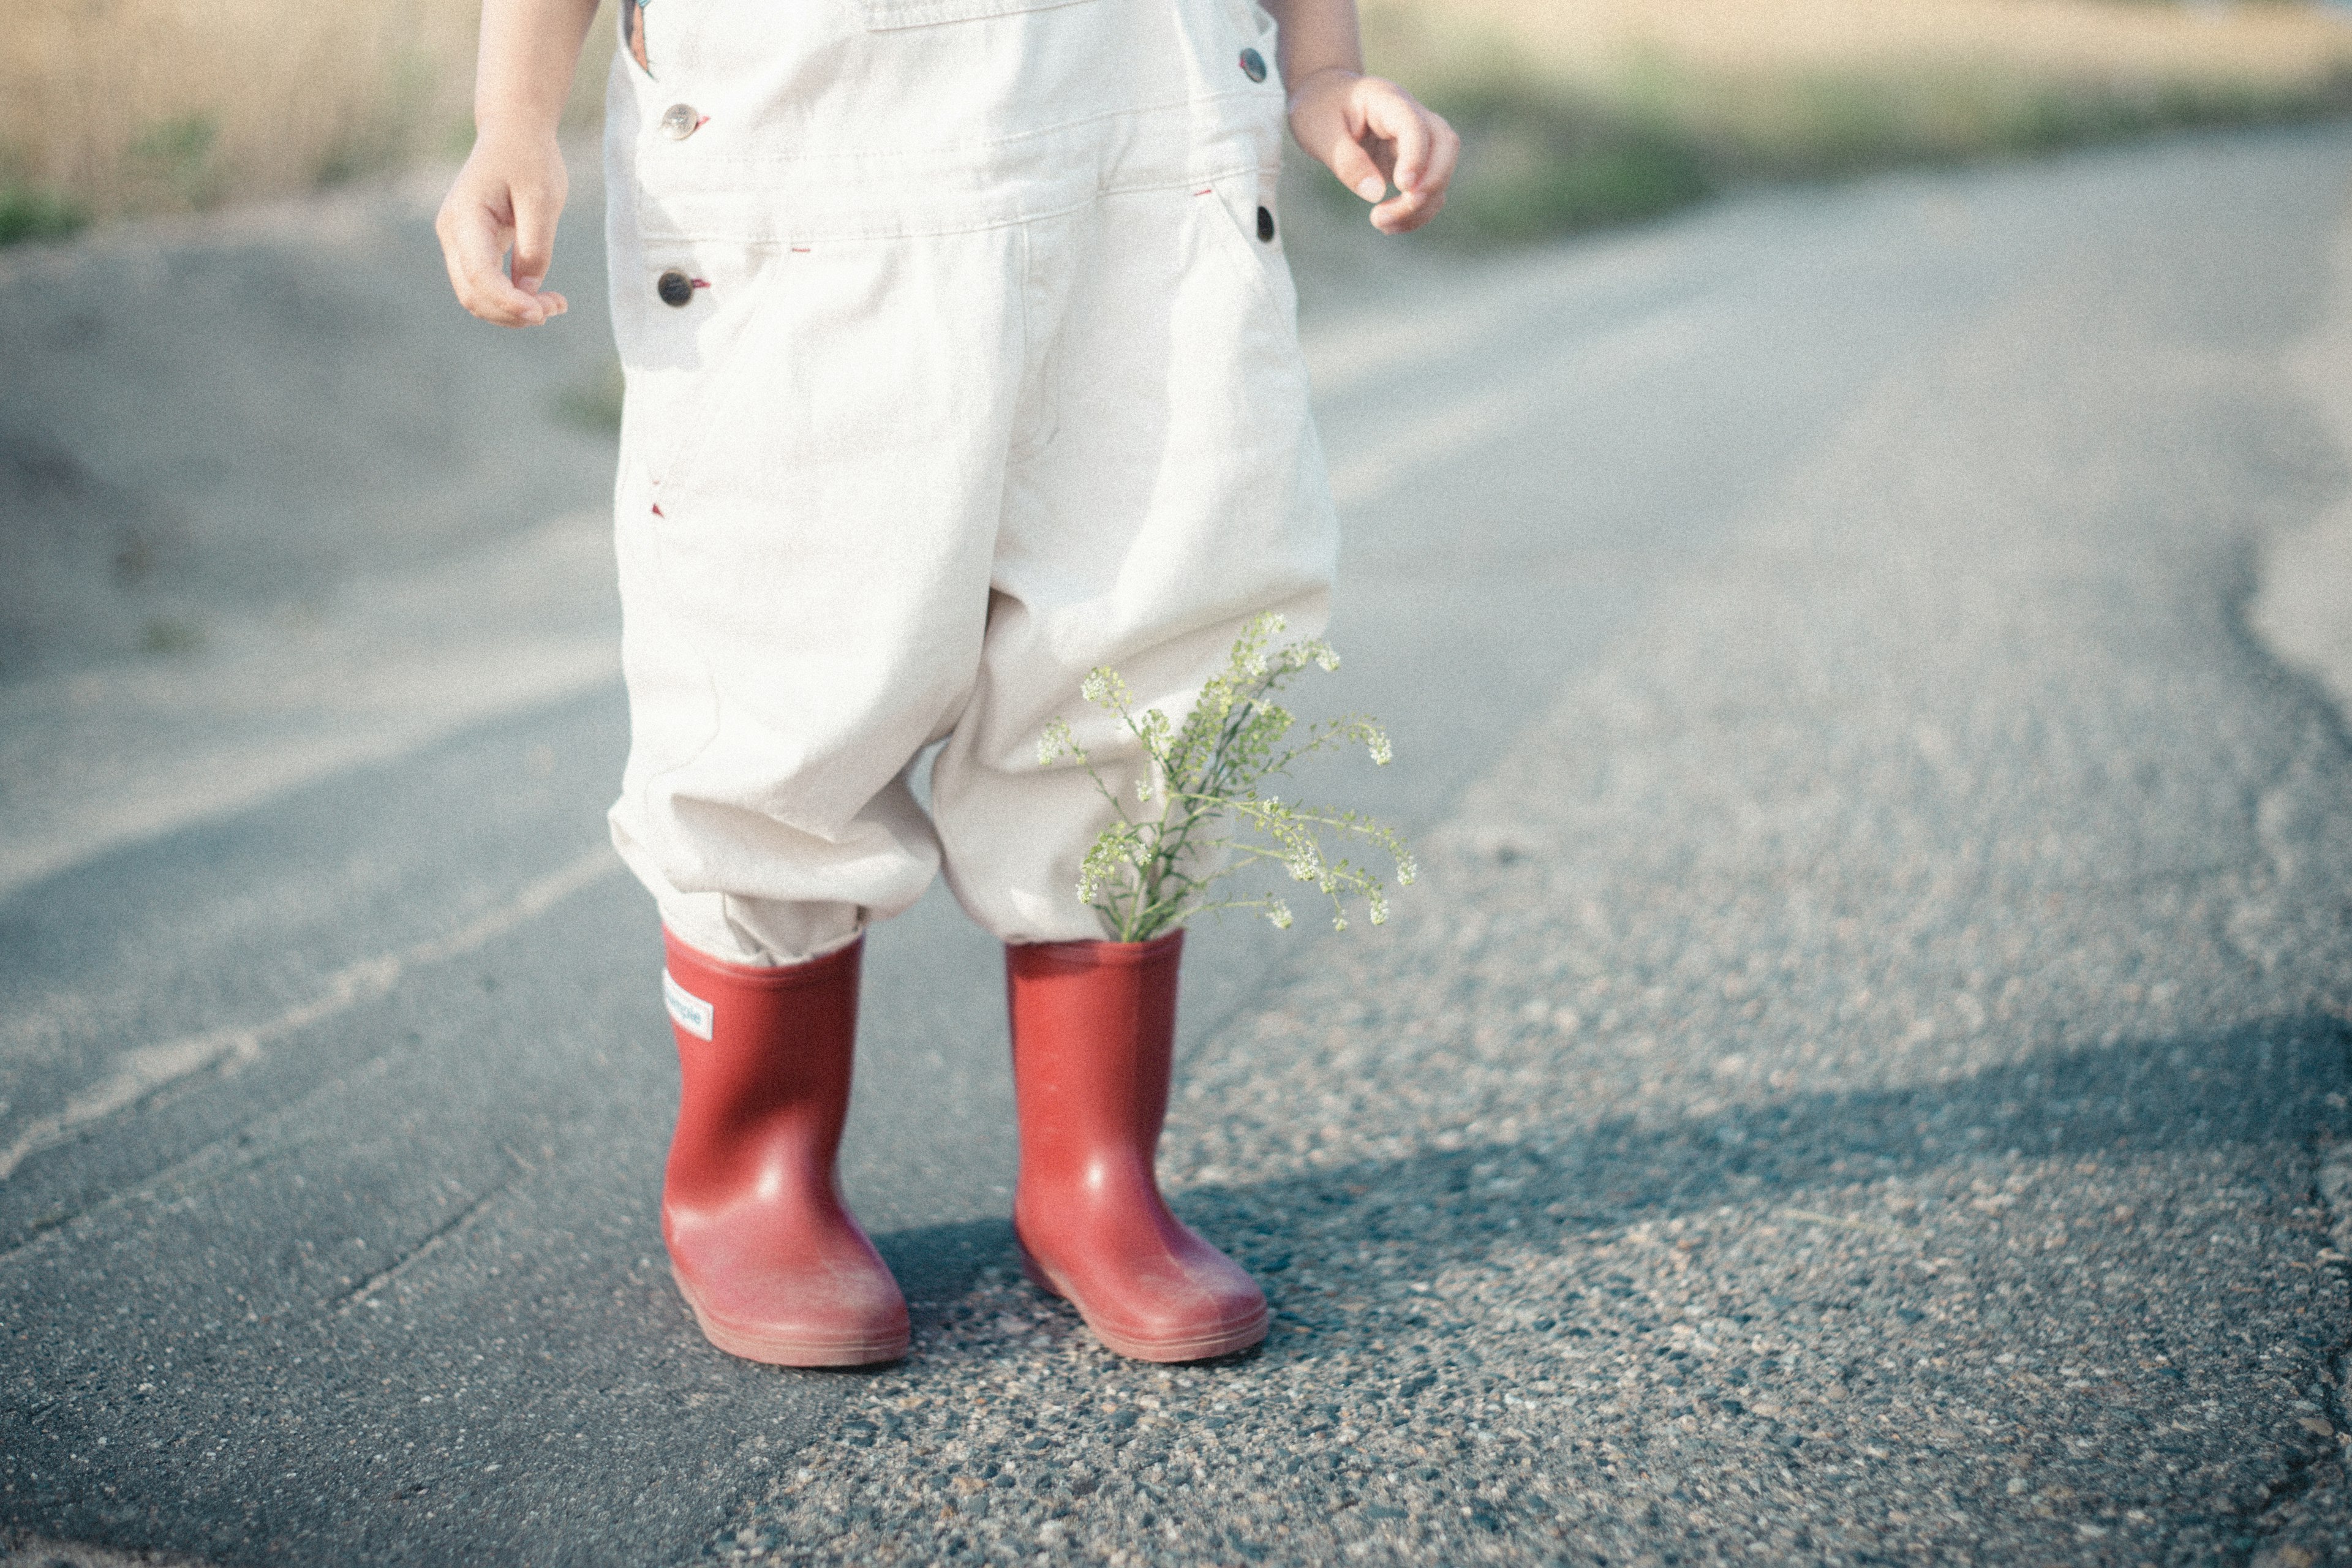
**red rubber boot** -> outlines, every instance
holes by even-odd
[[[1014,1223],[1026,1274],[1040,1288],[1070,1300],[1102,1343],[1118,1354],[1152,1362],[1183,1362],[1229,1354],[1261,1342],[1269,1319],[1264,1295],[1243,1269],[1173,1216],[1156,1185],[1155,1155],[1169,1098],[1181,931],[1146,943],[1081,942],[1007,946],[1007,968],[1020,1140]]]
[[[835,1164],[850,1095],[862,941],[809,963],[770,969],[708,958],[666,932],[666,986],[682,1066],[681,1106],[666,1172],[662,1226],[677,1282],[709,1342],[728,1353],[767,1363],[805,1367],[855,1365],[896,1360],[908,1349],[909,1321],[899,1287],[840,1197]]]

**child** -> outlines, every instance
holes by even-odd
[[[936,871],[1006,948],[1022,1149],[1014,1225],[1030,1278],[1072,1302],[1111,1350],[1159,1362],[1230,1354],[1264,1337],[1267,1309],[1247,1274],[1170,1215],[1152,1172],[1169,1083],[1180,931],[1150,943],[1109,943],[1073,886],[1108,811],[1084,772],[1036,761],[1045,722],[1067,714],[1108,782],[1132,788],[1139,755],[1078,699],[1088,668],[1115,664],[1143,700],[1180,714],[1252,616],[1276,609],[1307,633],[1322,623],[1337,541],[1297,343],[1275,195],[1283,121],[1395,234],[1420,227],[1441,208],[1459,141],[1401,88],[1361,74],[1353,0],[1277,0],[1279,21],[1248,0],[625,0],[606,111],[612,311],[627,384],[615,510],[633,746],[611,825],[617,849],[659,901],[684,1088],[662,1205],[674,1275],[713,1344],[753,1360],[808,1367],[893,1360],[908,1343],[901,1293],[837,1194],[833,1160],[847,1107],[862,931],[914,903]],[[567,308],[544,284],[566,184],[555,126],[594,0],[485,0],[474,149],[437,222],[456,293],[473,314],[505,326],[541,325]],[[927,815],[908,784],[917,753],[940,741]]]

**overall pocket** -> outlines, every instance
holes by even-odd
[[[1281,245],[1275,197],[1279,171],[1265,170],[1220,177],[1194,197],[1196,201],[1214,208],[1206,216],[1211,246],[1225,258],[1240,281],[1289,321],[1296,321],[1296,295]]]
[[[617,9],[620,52],[648,79],[658,79],[657,66],[676,58],[687,21],[697,19],[709,0],[661,0],[657,21],[647,22],[656,0],[620,0]],[[690,16],[680,16],[681,11],[690,11]]]
[[[855,0],[856,8],[868,31],[880,31],[981,19],[1091,3],[1097,0]]]
[[[626,378],[623,409],[622,448],[657,501],[711,437],[718,411],[725,407],[774,303],[768,266],[754,247],[706,243],[671,246],[622,258],[642,279],[614,322]],[[665,280],[673,273],[689,281],[683,307],[656,301]]]

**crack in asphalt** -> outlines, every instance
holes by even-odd
[[[2337,1446],[2336,1452],[2294,1458],[2257,1507],[2247,1515],[2247,1522],[2258,1533],[2276,1534],[2284,1510],[2327,1482],[2347,1479],[2346,1447],[2352,1439],[2352,1327],[2326,1349],[2320,1405]],[[2352,1142],[2312,1145],[2316,1173],[2309,1194],[2330,1221],[2329,1231],[2335,1246],[2322,1252],[2319,1263],[2352,1290]],[[2237,1560],[2250,1563],[2265,1546],[2259,1538],[2242,1548]],[[2352,1029],[2345,1030],[2343,1039],[2348,1060],[2352,1058]],[[2273,1556],[2284,1568],[2292,1568],[2292,1561],[2277,1555],[2273,1542]],[[2306,1556],[2299,1568],[2307,1568],[2317,1558]]]
[[[495,1200],[506,1193],[521,1177],[510,1176],[473,1199],[417,1241],[389,1266],[366,1278],[340,1299],[319,1302],[319,1307],[344,1316],[359,1307],[373,1305],[373,1299],[412,1267],[430,1258],[464,1229]]]
[[[27,1225],[17,1240],[0,1251],[0,1268],[4,1268],[49,1236],[79,1221],[116,1213],[136,1205],[175,1200],[218,1185],[237,1175],[261,1170],[328,1140],[331,1135],[322,1130],[277,1136],[267,1135],[307,1120],[320,1101],[386,1075],[394,1060],[394,1053],[382,1053],[312,1089],[296,1100],[235,1125],[134,1184],[79,1207],[44,1215]],[[224,1160],[223,1150],[237,1152]]]
[[[259,1059],[268,1047],[339,1015],[389,995],[411,972],[464,955],[536,917],[564,899],[621,868],[609,848],[601,847],[515,890],[505,900],[457,929],[394,952],[353,962],[322,978],[312,996],[264,1022],[210,1030],[120,1054],[111,1075],[69,1097],[59,1110],[27,1121],[0,1154],[0,1181],[5,1181],[27,1158],[65,1142],[81,1128],[106,1120],[209,1068]]]
[[[274,1115],[246,1125],[206,1142],[183,1160],[131,1188],[117,1192],[79,1208],[43,1215],[26,1226],[20,1240],[0,1251],[0,1268],[6,1267],[52,1236],[80,1221],[116,1213],[133,1205],[175,1200],[219,1184],[236,1175],[264,1168],[323,1141],[323,1134],[299,1136],[252,1148],[249,1156],[219,1165],[216,1170],[184,1176],[176,1173],[210,1158],[224,1146],[244,1146],[251,1138],[251,1128],[277,1119]],[[362,1072],[344,1076],[334,1087],[344,1087],[366,1075],[365,1068]],[[367,1066],[379,1071],[389,1058],[378,1058]]]

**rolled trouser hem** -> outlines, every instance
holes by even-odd
[[[861,941],[866,931],[862,923],[846,937],[804,952],[785,956],[762,952],[759,956],[737,957],[715,951],[679,930],[666,915],[663,920],[665,933],[668,940],[719,970],[746,973],[806,968],[826,958],[836,956]]]
[[[838,932],[819,929],[803,941],[766,942],[721,912],[715,920],[709,904],[730,900],[695,899],[691,900],[656,900],[662,923],[673,939],[713,962],[747,968],[782,967],[812,962],[845,949],[863,937],[866,922],[852,907]]]

